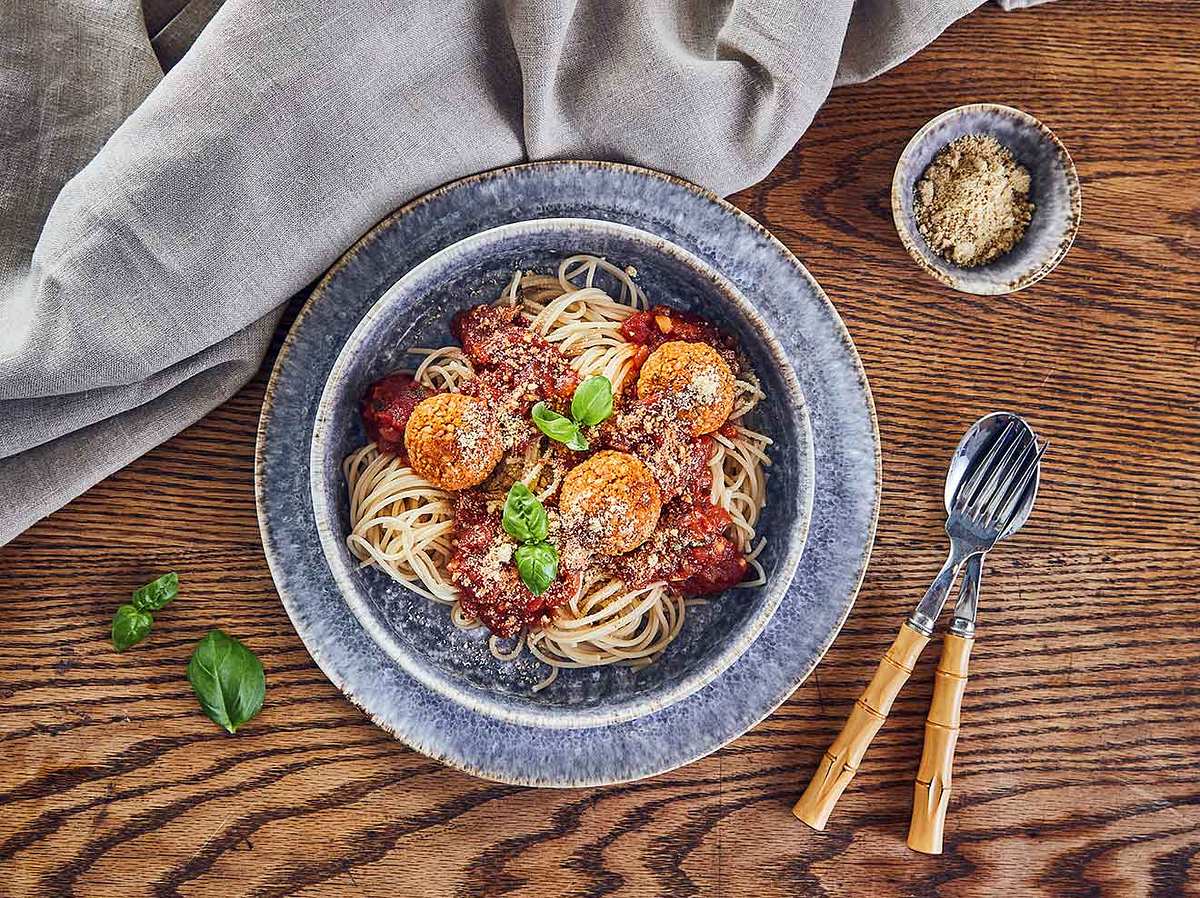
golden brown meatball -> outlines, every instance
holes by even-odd
[[[567,473],[561,488],[559,507],[565,531],[587,548],[605,555],[617,555],[632,551],[648,539],[656,527],[661,510],[661,498],[659,488],[648,468],[638,458],[625,453],[607,450],[597,453]]]
[[[441,393],[422,400],[413,410],[404,431],[405,447],[412,470],[435,485],[448,490],[462,490],[480,484],[488,477],[503,455],[503,448],[493,415],[486,403],[479,399],[458,393]]]
[[[728,418],[733,408],[735,387],[733,374],[728,364],[716,350],[706,344],[671,340],[663,344],[648,356],[639,373],[637,392],[640,399],[663,398],[670,402],[679,416],[690,424],[692,434],[696,436],[717,431]]]

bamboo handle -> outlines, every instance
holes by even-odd
[[[794,815],[812,828],[822,831],[837,801],[855,774],[868,747],[885,720],[900,689],[907,680],[920,653],[930,638],[905,623],[881,661],[872,679],[857,701],[839,735],[824,755],[818,768],[803,795],[793,808]]]
[[[953,757],[960,727],[960,708],[966,685],[970,653],[974,639],[947,632],[936,674],[932,700],[926,722],[924,748],[915,783],[913,809],[907,845],[914,850],[929,854],[942,854],[943,830],[950,797]]]

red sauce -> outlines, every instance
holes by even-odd
[[[370,439],[376,443],[381,452],[404,455],[404,429],[413,410],[421,401],[433,395],[433,391],[416,382],[410,374],[398,373],[384,377],[369,388],[361,403],[361,413],[364,426]]]
[[[710,436],[692,437],[688,423],[669,411],[663,411],[658,400],[631,400],[601,427],[597,440],[598,445],[634,455],[647,464],[659,485],[664,501],[685,494],[691,497],[707,499],[712,487],[712,474],[709,466],[714,444]]]
[[[708,501],[712,491],[713,477],[709,463],[713,455],[714,441],[709,435],[692,438],[690,453],[684,463],[682,477],[685,486],[685,493],[696,501]]]
[[[648,542],[633,552],[612,560],[612,571],[634,587],[661,580],[668,581],[685,596],[692,597],[718,593],[742,581],[748,564],[744,556],[730,540],[723,535],[732,522],[729,514],[705,497],[689,503],[677,499],[665,508],[655,532]]]
[[[570,399],[578,383],[578,378],[566,357],[543,338],[519,322],[519,307],[480,305],[459,313],[453,318],[451,330],[481,375],[463,386],[464,392],[470,390],[481,398],[498,400],[512,397],[529,406],[539,399]]]
[[[512,546],[503,533],[500,512],[488,512],[486,500],[479,494],[463,493],[456,502],[454,545],[448,567],[459,592],[460,603],[465,611],[481,620],[492,633],[501,636],[515,636],[525,628],[543,626],[548,622],[554,609],[568,601],[578,588],[579,576],[560,567],[558,577],[545,593],[535,597],[526,587],[513,561],[501,563],[495,561],[496,548],[503,545]]]
[[[669,341],[677,341],[706,343],[717,348],[733,348],[732,339],[706,320],[695,314],[664,306],[656,306],[646,311],[636,312],[623,322],[620,331],[629,342],[647,346],[652,350]]]
[[[692,597],[718,593],[740,582],[744,577],[747,565],[746,559],[731,541],[723,535],[732,522],[729,513],[706,500],[696,502],[681,515],[678,525],[691,544],[672,559],[675,565],[673,570],[664,571],[664,578],[671,582],[686,596]]]
[[[738,584],[744,579],[748,563],[745,557],[729,539],[718,535],[710,543],[690,549],[691,561],[695,571],[685,579],[677,583],[677,587],[684,596],[695,597],[719,593]]]
[[[665,306],[656,306],[646,311],[636,312],[625,320],[620,327],[620,332],[629,341],[645,348],[633,358],[633,371],[637,373],[648,355],[664,343],[674,341],[703,343],[711,346],[724,356],[735,374],[739,372],[741,364],[737,357],[737,345],[735,339],[698,315]]]
[[[678,525],[687,532],[690,537],[698,543],[708,542],[725,531],[731,525],[732,520],[728,512],[706,499],[702,502],[695,502],[690,507],[684,506],[679,509]]]

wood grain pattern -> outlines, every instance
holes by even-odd
[[[836,91],[799,147],[761,185],[734,198],[801,256],[840,308],[863,356],[879,410],[886,474],[878,543],[858,605],[820,669],[773,717],[723,751],[675,773],[619,788],[550,792],[478,782],[417,755],[380,733],[327,682],[300,645],[274,593],[259,544],[252,494],[252,444],[264,376],[215,413],[0,550],[5,637],[0,645],[0,894],[7,896],[796,896],[1200,896],[1200,628],[1196,627],[1200,536],[1200,277],[1198,273],[1200,5],[1169,2],[1063,2],[1016,14],[984,7],[905,65],[869,84]],[[922,659],[824,834],[813,833],[788,813],[898,626],[942,561],[940,491],[944,465],[963,426],[991,407],[1021,409],[1052,442],[1040,503],[1028,527],[988,561],[943,857],[917,856],[904,844],[936,657]],[[890,221],[888,190],[894,161],[913,130],[944,108],[977,100],[1003,101],[1035,113],[1059,133],[1077,161],[1084,189],[1084,225],[1064,265],[1037,286],[1010,298],[988,299],[954,295],[921,274],[904,254]],[[269,671],[263,715],[231,738],[199,715],[182,672],[193,643],[217,623],[257,650]],[[105,648],[110,613],[132,587],[168,568],[182,573],[182,596],[161,614],[149,642],[121,657]]]

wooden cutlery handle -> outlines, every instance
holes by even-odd
[[[812,828],[822,831],[837,801],[855,774],[868,747],[885,720],[899,691],[910,675],[917,659],[930,638],[905,623],[881,661],[872,679],[857,701],[839,735],[824,755],[817,770],[803,795],[793,808],[794,815]]]
[[[926,722],[924,748],[916,779],[912,815],[907,843],[913,850],[929,854],[942,854],[944,825],[950,796],[953,758],[960,727],[960,710],[967,680],[969,657],[975,639],[947,632],[936,674],[932,700]]]

